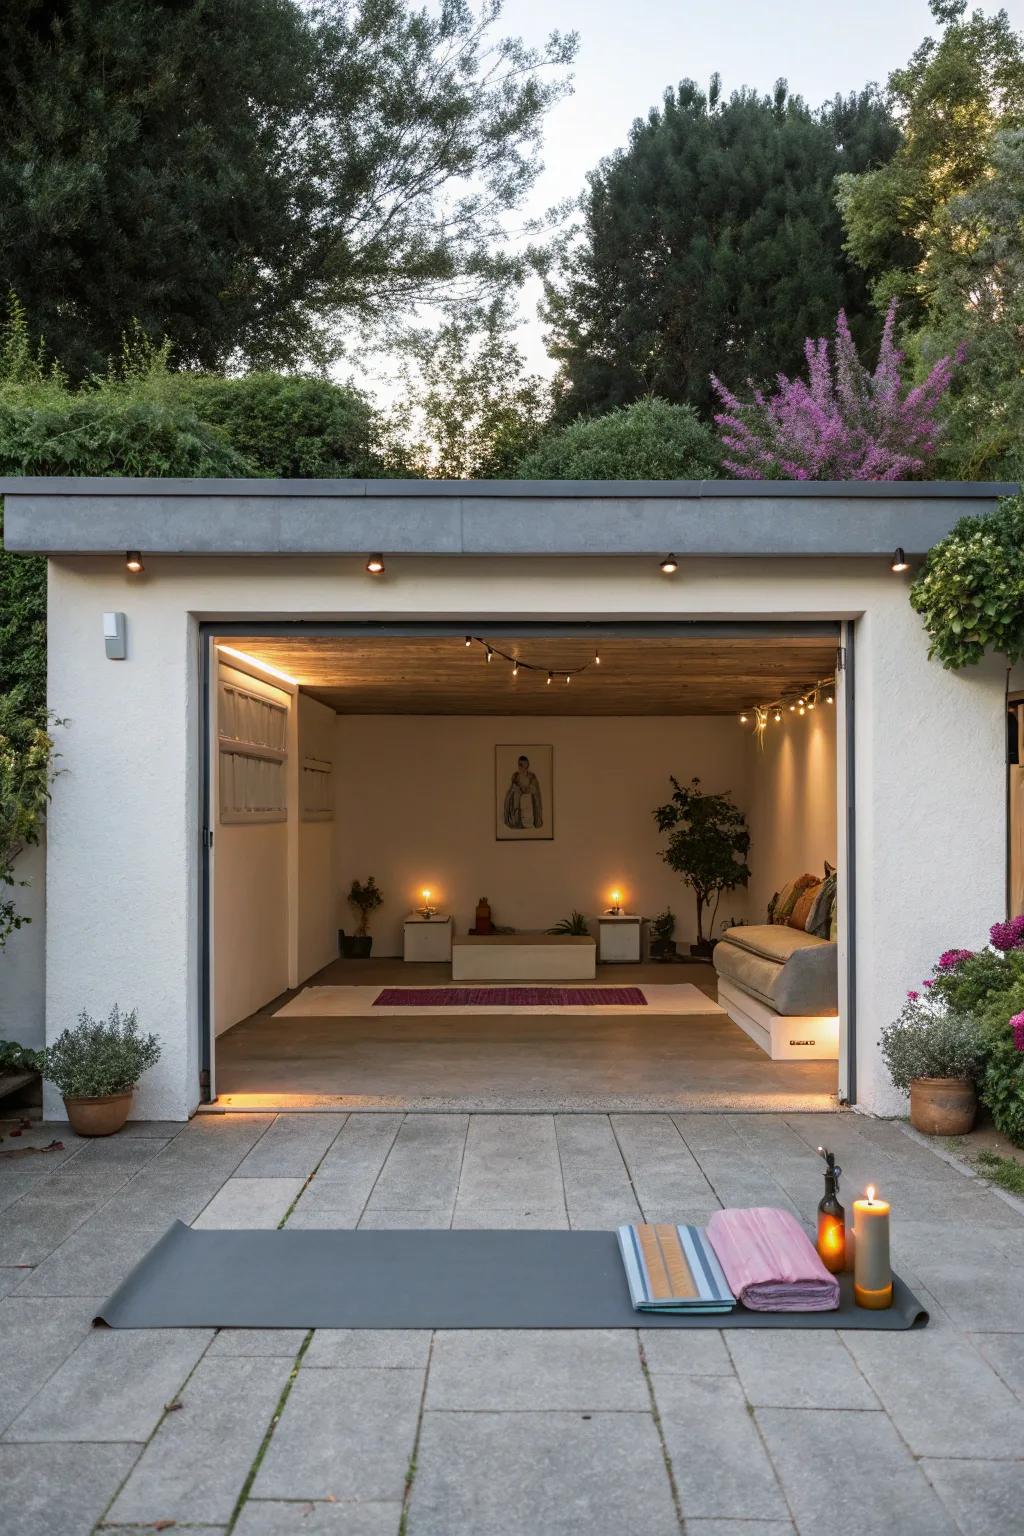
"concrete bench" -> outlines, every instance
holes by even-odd
[[[554,935],[538,933],[468,935],[454,939],[452,946],[452,980],[538,981],[594,979],[596,972],[596,942],[591,936]]]

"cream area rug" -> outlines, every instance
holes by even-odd
[[[725,1015],[725,1010],[693,984],[645,984],[638,987],[645,997],[645,1004],[618,1004],[495,1006],[445,1004],[441,1006],[374,1006],[376,998],[387,989],[381,986],[314,986],[305,988],[274,1014],[275,1018],[303,1017],[458,1016],[463,1013],[474,1015],[608,1015]],[[479,990],[481,983],[466,983],[467,990]],[[458,989],[459,983],[445,983],[447,988]],[[432,988],[411,988],[403,990],[436,990]],[[602,990],[591,985],[588,990]]]

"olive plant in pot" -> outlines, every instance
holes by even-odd
[[[104,1136],[118,1132],[127,1120],[134,1091],[144,1072],[157,1063],[162,1052],[157,1036],[140,1032],[135,1009],[122,1016],[116,1004],[107,1019],[96,1020],[83,1010],[75,1027],[65,1030],[45,1052],[44,1076],[56,1085],[63,1097],[72,1129],[81,1136]]]
[[[896,1020],[881,1031],[880,1050],[894,1086],[910,1094],[910,1120],[914,1128],[926,1135],[953,1136],[966,1134],[973,1126],[977,1111],[976,1080],[984,1062],[984,1042],[976,1022],[970,1016],[938,1007],[931,999],[912,991]]]
[[[697,919],[697,942],[690,946],[691,954],[700,958],[710,958],[716,941],[712,937],[719,902],[723,893],[748,884],[750,873],[745,857],[751,843],[745,815],[734,803],[729,792],[714,794],[703,791],[696,776],[686,788],[672,775],[672,798],[653,812],[659,831],[670,833],[668,845],[659,855],[694,890]],[[710,907],[710,932],[705,936],[704,917]]]
[[[342,936],[342,952],[345,958],[369,958],[372,948],[372,938],[368,932],[369,915],[383,903],[383,894],[371,874],[365,883],[353,879],[348,898],[349,904],[359,913],[359,921],[355,934]]]

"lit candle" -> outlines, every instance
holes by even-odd
[[[868,1186],[864,1198],[854,1201],[854,1290],[856,1303],[862,1307],[872,1309],[886,1309],[892,1305],[893,1297],[892,1273],[890,1264],[889,1229],[890,1206],[887,1201],[877,1199],[874,1186]]]
[[[622,897],[622,893],[617,889],[611,891],[612,913],[618,913],[620,909]]]

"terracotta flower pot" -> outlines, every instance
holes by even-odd
[[[126,1122],[132,1101],[133,1092],[93,1097],[63,1097],[71,1128],[76,1134],[87,1137],[111,1135],[120,1130]]]
[[[955,1136],[967,1134],[973,1127],[977,1110],[977,1098],[973,1081],[965,1078],[949,1078],[927,1077],[912,1080],[910,1086],[910,1116],[912,1127],[925,1134],[936,1136]]]

